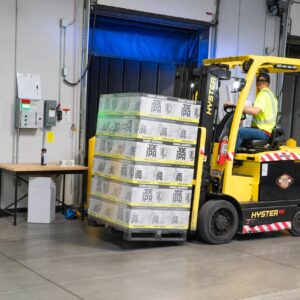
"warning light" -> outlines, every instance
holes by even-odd
[[[31,106],[30,104],[24,104],[22,103],[21,105],[21,109],[24,110],[29,110]]]
[[[24,110],[30,110],[31,106],[31,100],[29,99],[20,99],[21,101],[20,100],[21,104],[21,109]]]
[[[297,66],[293,65],[283,64],[276,64],[275,63],[274,68],[280,69],[293,70],[297,70]]]
[[[21,99],[21,103],[24,104],[30,104],[31,101],[28,99]]]

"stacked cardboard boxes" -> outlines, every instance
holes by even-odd
[[[103,95],[100,99],[97,127],[97,138],[95,147],[93,173],[89,214],[93,218],[125,230],[187,230],[188,226],[192,193],[193,168],[195,159],[195,148],[197,136],[197,128],[200,112],[200,105],[191,101],[170,97],[133,93],[131,94],[123,94]]]

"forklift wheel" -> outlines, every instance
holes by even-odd
[[[290,231],[293,236],[300,236],[300,211],[297,211],[294,216],[292,222],[292,226]]]
[[[235,207],[229,202],[224,200],[210,200],[203,205],[199,212],[198,221],[198,233],[201,238],[205,241],[212,244],[224,244],[229,242],[233,238],[236,233],[238,226],[238,214]]]

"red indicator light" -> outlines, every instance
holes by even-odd
[[[24,104],[30,104],[31,101],[28,99],[21,99],[21,103]]]

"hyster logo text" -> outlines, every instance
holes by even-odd
[[[211,77],[209,87],[208,98],[207,105],[207,109],[206,113],[209,115],[212,115],[212,110],[214,99],[214,93],[216,85],[216,79],[215,77]]]
[[[252,218],[261,218],[274,217],[279,215],[279,211],[277,210],[271,210],[267,211],[256,211],[252,212],[251,217]]]

